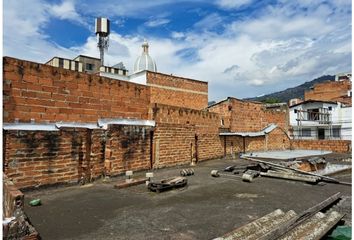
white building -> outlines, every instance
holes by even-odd
[[[318,139],[351,140],[352,136],[352,106],[345,106],[344,104],[337,102],[324,101],[308,100],[289,107],[289,120],[293,130],[293,138],[298,139]]]

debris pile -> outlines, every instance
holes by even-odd
[[[259,176],[298,181],[306,182],[307,183],[316,184],[321,181],[324,182],[334,183],[346,185],[351,185],[351,182],[342,182],[334,178],[319,174],[317,173],[322,173],[319,171],[324,171],[326,165],[327,165],[326,161],[322,158],[315,157],[307,160],[287,162],[279,164],[256,159],[247,157],[242,157],[242,159],[248,160],[254,162],[251,164],[239,166],[227,166],[223,171],[227,173],[232,173],[233,175],[242,173],[242,180],[246,182],[252,182],[254,178]],[[217,170],[211,170],[211,176],[215,177],[224,176],[233,176],[230,174],[222,174]],[[349,166],[343,169],[352,168]]]
[[[253,221],[230,232],[221,237],[213,239],[216,240],[234,240],[239,239],[256,240],[263,240],[280,239],[284,240],[289,239],[299,239],[318,240],[325,236],[345,215],[329,209],[326,213],[321,212],[321,210],[325,209],[340,199],[340,193],[336,193],[322,202],[314,206],[299,214],[292,210],[285,212],[280,209],[278,209],[260,218]]]
[[[317,171],[325,168],[327,164],[327,163],[324,158],[318,157],[312,157],[312,158],[300,160],[290,161],[292,162],[286,162],[282,164],[288,167],[304,171],[309,172]]]
[[[35,229],[31,224],[27,216],[23,211],[22,209],[17,209],[15,212],[13,217],[9,218],[5,218],[3,221],[3,239],[40,239],[38,232]]]
[[[162,180],[159,182],[150,182],[148,185],[148,189],[151,191],[160,193],[158,192],[160,192],[176,188],[180,188],[186,186],[188,181],[187,182],[187,178],[183,177],[175,177],[171,178]]]

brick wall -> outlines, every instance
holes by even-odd
[[[6,140],[5,157],[5,166],[4,170],[8,177],[13,179],[14,183],[20,188],[68,182],[77,182],[84,178],[89,176],[91,164],[86,157],[86,151],[87,131],[82,129],[67,129],[60,131],[6,131],[5,136]]]
[[[282,129],[278,127],[278,128],[275,129],[267,135],[266,148],[268,150],[283,150],[290,149],[291,143],[291,141],[287,134],[284,131],[284,129]]]
[[[3,219],[8,218],[14,217],[16,218],[7,224],[3,222],[3,226],[2,231],[3,235],[3,239],[11,239],[36,240],[41,238],[35,228],[29,222],[28,218],[24,212],[24,195],[10,179],[4,174],[3,177]]]
[[[162,124],[158,124],[154,133],[154,168],[159,168],[164,167],[191,163],[192,160],[195,156],[195,127],[179,124],[160,123]]]
[[[345,80],[341,81],[331,81],[320,83],[315,84],[313,90],[305,91],[305,100],[311,100],[332,101],[338,101],[343,102],[349,104],[351,104],[351,97],[347,97],[348,95],[348,90],[351,90],[351,81],[349,80]]]
[[[147,85],[151,87],[151,103],[157,103],[169,105],[189,108],[194,109],[202,109],[208,107],[208,83],[196,80],[173,76],[160,73],[151,72],[147,72]]]
[[[197,161],[200,161],[212,159],[223,157],[224,155],[223,139],[217,134],[213,133],[199,133],[201,134],[197,134],[196,150],[197,156],[196,154]]]
[[[3,218],[8,218],[13,216],[16,209],[18,209],[18,208],[23,210],[24,204],[24,194],[20,191],[17,188],[11,180],[4,174],[3,177]]]
[[[21,121],[29,121],[34,118],[36,122],[52,121],[96,122],[98,118],[106,118],[129,117],[134,118],[147,119],[149,103],[150,103],[150,91],[149,87],[123,81],[57,68],[42,64],[7,57],[3,57],[3,118],[4,122],[13,122],[16,117]]]
[[[268,109],[261,103],[250,101],[241,100],[234,98],[228,98],[228,99],[212,106],[207,109],[211,112],[219,113],[224,123],[224,127],[228,128],[232,132],[238,132],[259,131],[267,126],[272,123],[276,124],[280,127],[287,131],[289,126],[288,123],[288,112],[286,108],[272,109]]]
[[[231,104],[227,104],[226,102],[222,102],[209,107],[208,106],[208,110],[211,112],[218,113],[220,116],[220,126],[226,129],[230,130],[231,124],[232,107]]]
[[[210,112],[206,110],[195,110],[184,108],[175,107],[159,104],[154,104],[150,110],[151,118],[157,122],[156,133],[163,135],[163,132],[168,135],[173,135],[175,130],[168,129],[167,125],[174,129],[178,127],[182,129],[190,127],[189,131],[183,131],[179,134],[184,134],[184,138],[188,139],[190,146],[185,146],[184,152],[195,151],[194,157],[199,161],[221,157],[232,154],[236,155],[238,153],[243,152],[243,141],[242,137],[236,136],[230,136],[226,137],[226,143],[224,137],[220,137],[219,134],[221,123],[219,114]],[[290,142],[284,130],[277,128],[266,136],[254,137],[245,137],[245,145],[246,151],[253,151],[286,149],[290,147]],[[266,124],[260,119],[254,119],[254,123],[260,126],[266,126],[271,123],[275,122],[282,126],[288,125],[283,122],[286,117],[285,112],[274,110],[263,110],[263,108],[259,108],[264,120],[269,121],[274,121]],[[179,144],[175,145],[175,138],[163,138],[165,144],[161,146],[167,151],[161,151],[160,147],[158,147],[160,158],[165,155],[169,156],[170,152],[179,152]],[[176,157],[174,164],[171,162],[165,163],[169,165],[174,165],[189,162],[191,157],[188,152],[179,162]],[[221,105],[227,115],[229,111],[228,105]],[[155,134],[154,144],[157,144],[158,139]],[[227,125],[222,127],[228,127]],[[192,148],[192,150],[187,149]]]
[[[184,135],[184,137],[181,136],[181,140],[188,139],[189,143],[183,143],[183,151],[185,155],[179,160],[175,158],[175,165],[179,164],[190,163],[192,157],[199,161],[215,158],[223,156],[223,146],[219,134],[219,130],[220,120],[219,115],[215,113],[211,113],[206,110],[197,110],[158,104],[153,104],[150,112],[151,116],[157,123],[157,125],[155,133],[154,144],[160,144],[155,141],[163,141],[165,144],[161,146],[168,151],[163,151],[159,154],[160,158],[165,154],[168,155],[172,152],[179,152],[179,145],[175,145],[176,140],[172,137],[167,137],[162,140],[157,139],[157,135],[164,136],[163,131],[168,135],[175,134],[176,128],[184,130],[180,134]],[[168,165],[173,165],[169,161]],[[168,129],[169,125],[172,129]]]
[[[335,152],[340,153],[351,153],[352,149],[351,141],[349,140],[293,140],[292,139],[291,144],[292,149],[297,149],[318,150],[326,150]]]
[[[96,129],[92,130],[86,129],[64,128],[59,131],[6,131],[4,135],[5,139],[5,152],[4,171],[7,175],[20,188],[66,183],[89,182],[105,174],[110,175],[114,175],[122,173],[127,170],[138,170],[150,168],[150,128],[145,127],[123,126],[113,126],[106,130]]]
[[[150,169],[151,165],[150,159],[151,155],[151,150],[150,148],[151,144],[150,140],[151,128],[149,127],[135,126],[111,126],[107,132],[107,136],[108,140],[106,144],[106,157],[105,155],[106,166],[108,165],[109,172],[106,173],[112,175],[116,175],[124,172],[128,170],[132,170],[134,171],[141,170]]]
[[[190,125],[195,126],[197,133],[219,133],[220,117],[218,114],[210,112],[206,110],[198,110],[180,107],[171,106],[160,104],[152,104],[150,111],[150,117],[158,123],[168,123],[184,125]]]
[[[224,149],[224,153],[228,157],[236,157],[239,153],[256,151],[279,150],[284,150],[290,148],[290,140],[281,128],[276,128],[268,134],[264,136],[252,137],[245,137],[244,139],[240,136],[230,136],[222,137],[222,144]]]

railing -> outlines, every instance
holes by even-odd
[[[330,124],[331,122],[331,114],[326,112],[318,112],[302,110],[297,110],[297,121],[314,121],[319,123],[320,124]]]

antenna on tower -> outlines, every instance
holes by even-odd
[[[100,18],[96,18],[95,23],[95,31],[97,38],[98,42],[97,45],[99,49],[100,53],[101,66],[104,66],[104,51],[108,49],[109,43],[110,25],[110,21],[108,20],[110,19],[98,17]]]

